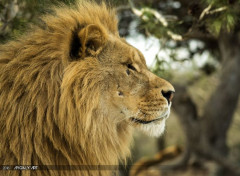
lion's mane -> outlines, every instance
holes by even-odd
[[[103,68],[96,62],[94,63],[89,61],[81,62],[70,60],[69,51],[73,54],[75,49],[72,45],[76,42],[73,38],[75,31],[89,24],[94,24],[100,28],[104,34],[118,35],[117,22],[114,10],[110,10],[103,4],[98,5],[93,3],[86,2],[77,4],[74,8],[64,7],[57,8],[53,10],[53,14],[44,16],[42,19],[41,25],[33,27],[29,32],[16,40],[0,46],[0,147],[0,165],[44,165],[46,169],[35,171],[8,171],[0,173],[15,175],[69,175],[70,171],[72,175],[105,175],[109,172],[102,169],[93,171],[91,167],[95,165],[117,165],[119,160],[124,160],[129,153],[130,130],[128,125],[123,123],[114,128],[109,122],[108,118],[104,116],[103,109],[99,110],[99,96],[103,88],[101,84]],[[50,169],[55,165],[84,165],[86,168],[82,170],[64,170]]]

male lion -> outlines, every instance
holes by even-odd
[[[43,24],[34,28],[29,32],[17,40],[9,42],[0,47],[0,165],[39,165],[38,171],[20,170],[1,171],[0,174],[29,176],[36,175],[110,175],[112,167],[93,167],[98,165],[111,166],[116,166],[120,160],[125,160],[129,153],[129,144],[131,137],[131,128],[138,128],[151,135],[158,136],[163,132],[166,119],[169,115],[172,96],[174,89],[171,84],[151,73],[147,68],[143,55],[135,48],[127,43],[118,33],[115,11],[103,4],[98,4],[90,2],[77,3],[75,8],[65,7],[55,8],[54,13],[42,17]],[[68,169],[64,166],[76,166]]]

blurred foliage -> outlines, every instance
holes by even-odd
[[[24,32],[29,24],[30,23],[35,24],[39,22],[39,15],[48,12],[49,8],[50,7],[54,5],[63,4],[71,5],[76,1],[74,0],[4,0],[0,1],[0,42],[2,43],[6,41],[7,40],[11,39],[20,35]]]
[[[213,36],[218,36],[221,29],[223,28],[228,31],[234,30],[235,25],[239,22],[240,16],[240,0],[205,0],[201,1],[189,2],[188,6],[184,7],[181,7],[181,1],[176,1],[169,0],[161,2],[161,6],[156,8],[160,10],[161,14],[165,14],[163,16],[168,23],[168,26],[163,26],[152,13],[144,12],[143,15],[144,17],[142,21],[142,25],[146,30],[148,32],[158,38],[164,38],[171,39],[171,37],[165,32],[170,30],[181,35],[188,31],[192,27],[198,27],[201,31],[205,26],[205,32],[210,32]],[[146,7],[142,5],[141,9],[144,10]],[[180,6],[176,6],[176,2],[178,2]],[[157,9],[155,8],[147,7],[151,9]]]
[[[218,38],[221,32],[222,31],[233,32],[240,29],[240,0],[198,0],[194,1],[178,0],[168,0],[162,1],[158,0],[156,1],[146,0],[138,1],[128,0],[135,5],[131,6],[134,13],[134,8],[138,9],[142,14],[135,13],[139,22],[139,31],[147,37],[149,36],[153,36],[160,39],[162,49],[171,49],[170,55],[171,61],[167,61],[172,63],[192,61],[196,58],[200,58],[201,54],[205,51],[209,52],[209,55],[214,58],[217,62],[221,62],[218,45]],[[156,64],[152,71],[159,75],[166,75],[166,70],[170,70],[171,66],[168,67],[163,58],[156,57]],[[218,64],[214,63],[214,64],[207,61],[198,71],[209,75],[213,73],[217,70]],[[190,46],[191,40],[195,40],[198,44],[200,41],[200,47],[193,51]],[[188,53],[188,58],[181,58],[179,52],[184,47]],[[157,16],[162,17],[166,22],[165,26]],[[175,44],[169,45],[169,41]],[[158,13],[156,16],[155,12]]]
[[[239,12],[240,2],[236,3],[227,3],[227,1],[222,1],[220,2],[216,1],[218,2],[213,2],[208,5],[211,5],[211,9],[215,9],[209,12],[211,13],[212,11],[212,16],[207,19],[206,18],[206,23],[210,32],[214,35],[217,36],[219,35],[221,29],[224,28],[229,32],[234,29],[235,25],[239,22]],[[215,15],[214,13],[215,11]]]

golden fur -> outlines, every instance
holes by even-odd
[[[156,133],[152,130],[161,127],[159,134],[163,132],[165,120],[168,116],[170,106],[161,91],[173,91],[173,87],[166,81],[157,77],[147,70],[144,58],[138,50],[128,44],[119,36],[117,28],[117,21],[114,10],[107,8],[105,4],[96,4],[91,2],[77,3],[74,8],[62,7],[54,9],[54,13],[44,16],[42,24],[32,29],[20,38],[0,46],[0,161],[0,165],[43,165],[48,169],[33,171],[20,171],[13,170],[0,173],[6,175],[22,175],[26,176],[35,175],[108,175],[112,171],[103,169],[95,170],[91,167],[97,165],[118,165],[119,160],[124,161],[129,154],[129,145],[131,138],[131,131],[132,127],[140,128],[150,133]],[[58,170],[51,169],[51,165],[71,165],[86,166],[86,169]],[[144,124],[143,120],[148,121],[154,120],[157,118],[161,119]]]

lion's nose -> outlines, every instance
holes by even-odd
[[[169,105],[174,95],[174,91],[164,91],[162,90],[161,92],[164,98],[166,98],[168,102]]]

